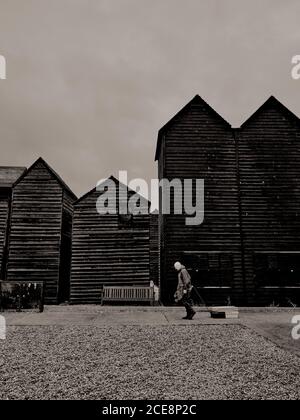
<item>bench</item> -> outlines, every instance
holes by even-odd
[[[104,285],[103,287],[101,299],[101,306],[106,302],[149,302],[153,307],[155,298],[154,291],[154,287],[124,286],[126,287],[120,286],[112,286]]]

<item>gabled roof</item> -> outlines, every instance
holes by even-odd
[[[97,191],[97,187],[95,187],[89,191],[79,198],[78,198],[74,204],[74,205],[78,204],[86,198],[88,197]],[[113,175],[109,177],[104,181],[102,182],[104,183],[108,180],[112,180],[117,183],[119,183],[119,182]],[[99,185],[101,185],[100,183]]]
[[[231,128],[231,125],[219,114],[205,101],[198,95],[197,95],[186,105],[170,120],[159,130],[157,144],[155,159],[156,160],[158,160],[160,152],[161,145],[163,137],[172,125],[185,115],[188,110],[194,105],[201,105],[205,106],[210,114],[211,114],[218,119],[225,125],[229,128]]]
[[[26,168],[24,167],[17,167],[1,166],[0,169],[0,188],[12,188],[12,187],[15,183],[22,175],[26,170]]]
[[[78,199],[74,204],[75,205],[79,203],[97,191],[97,187],[101,186],[103,184],[108,180],[113,180],[116,184],[121,185],[122,185],[127,188],[129,192],[132,192],[136,194],[136,192],[135,191],[130,189],[129,187],[122,183],[116,178],[112,175],[111,176],[101,183],[99,184],[91,190]],[[151,204],[149,200],[148,200],[144,197],[140,195],[141,198]]]
[[[40,157],[37,161],[35,161],[31,167],[24,172],[22,176],[18,179],[14,185],[14,186],[19,184],[35,167],[39,164],[43,165],[56,180],[59,183],[63,190],[65,190],[70,193],[70,195],[75,199],[73,200],[77,200],[77,197],[64,181],[62,179],[48,164],[44,159]]]
[[[260,107],[259,107],[257,111],[256,111],[242,124],[241,129],[245,128],[247,126],[261,114],[267,110],[273,107],[277,108],[281,113],[289,119],[293,120],[299,123],[300,121],[298,117],[285,106],[278,100],[273,96],[272,96]]]

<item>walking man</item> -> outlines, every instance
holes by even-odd
[[[186,310],[186,316],[182,319],[192,320],[196,313],[192,307],[191,292],[193,287],[191,283],[191,278],[188,272],[184,266],[180,262],[176,262],[174,265],[175,269],[178,273],[178,284],[176,292],[174,296],[176,302],[181,302]]]

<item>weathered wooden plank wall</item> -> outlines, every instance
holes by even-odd
[[[205,179],[205,222],[199,226],[185,226],[185,215],[167,215],[161,216],[161,290],[164,302],[173,302],[173,296],[176,286],[177,278],[173,265],[177,260],[191,264],[191,259],[187,257],[189,253],[197,252],[199,256],[203,254],[221,252],[231,253],[233,265],[232,278],[227,286],[231,289],[219,289],[219,293],[207,293],[208,288],[204,291],[206,299],[210,304],[215,299],[220,303],[224,303],[229,295],[234,303],[239,299],[243,288],[238,197],[237,160],[235,140],[230,126],[205,103],[198,95],[165,127],[160,131],[156,158],[159,159],[159,177],[171,180],[175,178],[183,179]],[[187,267],[196,273],[197,266]],[[202,282],[201,286],[211,286]]]
[[[5,279],[6,275],[7,244],[9,225],[10,212],[12,189],[13,185],[17,180],[24,172],[26,168],[18,167],[0,167],[0,279]]]
[[[70,218],[64,217],[64,206],[71,212],[71,203],[65,204],[65,193],[66,188],[57,174],[40,158],[25,174],[15,186],[13,191],[9,243],[9,247],[7,271],[7,280],[40,281],[45,281],[45,303],[58,303],[60,299],[60,287],[63,282],[69,282],[69,277],[59,278],[66,262],[61,258],[62,231],[70,237]],[[73,202],[76,197],[70,192]]]
[[[241,196],[242,216],[242,233],[245,257],[245,269],[248,304],[268,305],[273,303],[287,305],[289,299],[295,303],[300,303],[300,267],[295,264],[295,252],[300,253],[300,120],[274,98],[271,98],[243,125],[239,133],[238,140],[240,163]],[[258,253],[269,257],[265,267],[257,267],[262,263],[254,256]],[[259,277],[263,278],[268,276],[268,272],[272,274],[267,288],[263,288],[264,283],[260,284]],[[275,256],[284,252],[284,256],[278,258],[283,261],[281,265],[276,261],[272,262]],[[265,275],[258,273],[261,269],[265,270]],[[281,271],[281,282],[277,283]],[[300,264],[300,255],[297,256]]]
[[[71,266],[72,244],[72,234],[73,212],[74,196],[64,189],[63,196],[62,221],[61,230],[60,268],[59,285],[59,301],[65,301],[70,299],[70,286]]]
[[[167,216],[160,215],[160,259],[162,292],[164,301],[171,302],[177,279],[173,269],[173,261],[180,260],[186,263],[192,274],[195,284],[213,286],[202,291],[208,303],[222,303],[229,294],[231,303],[254,305],[268,305],[272,304],[291,305],[300,303],[300,152],[300,120],[272,96],[240,129],[232,129],[208,106],[198,96],[160,131],[157,152],[159,178],[203,178],[205,182],[205,223],[200,227],[187,227],[184,223],[184,216],[173,215]]]
[[[7,234],[9,214],[10,202],[10,194],[6,191],[1,191],[0,189],[0,279],[4,279],[5,277],[5,254]]]
[[[149,286],[150,278],[150,214],[133,216],[131,225],[125,223],[120,225],[118,199],[119,183],[115,179],[117,187],[117,215],[99,215],[96,208],[96,203],[101,193],[94,190],[75,203],[74,207],[72,253],[71,288],[71,303],[99,303],[101,289],[104,284],[119,285],[145,285]],[[149,203],[143,199],[143,205],[148,207]]]
[[[159,286],[159,243],[158,214],[154,213],[150,214],[150,251],[149,249],[150,254],[149,259],[150,257],[150,279],[155,285]]]

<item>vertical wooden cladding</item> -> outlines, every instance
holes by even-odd
[[[159,227],[158,229],[159,218],[158,213],[151,213],[150,216],[150,279],[155,285],[160,286],[159,275]]]
[[[9,243],[9,250],[7,270],[7,280],[32,281],[45,281],[45,303],[57,303],[61,300],[68,298],[67,294],[69,279],[68,269],[71,249],[71,237],[72,207],[76,197],[61,179],[41,157],[20,179],[16,184],[13,191]]]
[[[161,272],[162,294],[164,302],[173,302],[173,294],[176,287],[177,277],[173,266],[175,261],[179,260],[188,263],[187,255],[195,254],[227,252],[232,255],[234,269],[230,286],[231,289],[221,290],[216,303],[223,303],[229,294],[233,301],[237,300],[242,293],[243,288],[240,233],[238,197],[237,161],[235,140],[230,125],[225,121],[207,104],[198,95],[160,131],[156,158],[159,162],[159,177],[171,180],[175,178],[183,179],[205,179],[205,220],[203,224],[198,226],[185,226],[185,215],[170,215],[160,216],[161,264]],[[205,297],[209,302],[214,303],[212,292]],[[198,267],[187,267],[196,270]]]
[[[5,275],[5,268],[4,270],[5,260],[4,262],[5,254],[6,242],[8,223],[9,214],[10,200],[10,193],[7,191],[0,190],[0,279],[4,279]]]
[[[111,176],[110,180],[114,181],[116,186],[117,200],[116,214],[109,214],[101,215],[97,212],[96,205],[98,199],[102,193],[95,189],[76,202],[74,208],[72,251],[71,290],[71,303],[99,303],[101,288],[105,284],[130,286],[135,285],[140,286],[149,285],[150,279],[150,215],[136,215],[132,217],[122,219],[119,215],[119,198],[120,182]],[[148,200],[142,199],[140,206],[148,208],[149,204]],[[127,197],[133,194],[126,187]]]
[[[284,294],[287,299],[280,304],[287,304],[289,299],[295,303],[300,303],[299,280],[295,278],[294,288],[286,278],[281,284],[282,288],[271,287],[263,288],[258,279],[262,279],[261,270],[257,262],[265,258],[269,260],[265,278],[273,270],[272,261],[275,257],[282,261],[290,254],[290,261],[292,268],[296,252],[300,252],[300,120],[272,96],[241,128],[238,140],[238,145],[240,160],[241,200],[242,220],[242,232],[245,254],[245,269],[249,304],[269,304],[278,302],[279,294]],[[279,266],[273,274],[275,286],[275,278],[284,267]],[[287,290],[284,284],[286,280]]]
[[[12,190],[13,185],[17,180],[24,172],[27,168],[15,167],[0,167],[0,279],[5,279],[6,273],[7,244],[8,230],[9,226],[10,210]]]
[[[253,305],[269,305],[273,303],[284,305],[300,303],[300,127],[300,120],[278,101],[273,96],[238,129],[233,129],[197,96],[160,131],[156,158],[159,162],[159,178],[175,179],[200,178],[205,179],[205,220],[202,226],[185,226],[184,217],[176,215],[164,216],[160,213],[160,250],[162,293],[165,302],[172,301],[172,294],[176,284],[176,276],[173,270],[173,261],[182,260],[192,272],[194,281],[207,286],[204,291],[207,302],[218,303],[228,295],[233,303]]]

